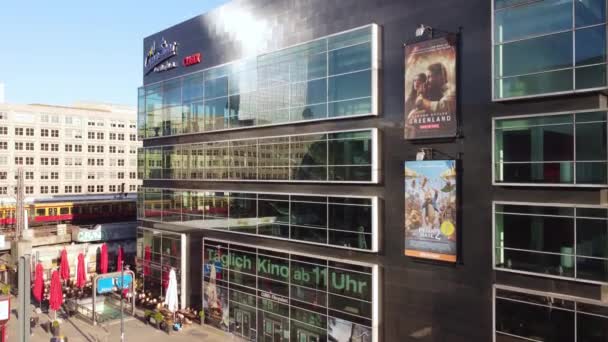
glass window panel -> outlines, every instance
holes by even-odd
[[[576,125],[576,159],[582,161],[606,160],[608,157],[608,152],[606,147],[607,141],[607,131],[606,122],[599,122],[595,123],[581,123]]]
[[[328,174],[329,180],[338,181],[365,181],[371,179],[372,175],[372,166],[332,166],[328,168]]]
[[[572,70],[559,70],[561,71],[547,72],[545,73],[499,79],[495,81],[495,96],[498,98],[507,98],[542,94],[573,90]]]
[[[521,251],[496,248],[497,257],[497,267],[503,268],[549,275],[565,277],[574,277],[574,256],[569,256],[563,255]]]
[[[199,100],[203,99],[204,84],[203,81],[203,73],[198,73],[191,76],[184,77],[182,87],[182,98],[183,102],[187,102]]]
[[[367,97],[371,96],[371,71],[362,71],[354,73],[331,77],[329,80],[329,90],[328,92],[329,96],[328,101],[338,101],[363,97]]]
[[[290,108],[290,121],[312,120],[321,119],[327,117],[327,106],[324,102],[323,104],[313,105],[309,105],[301,107]]]
[[[372,101],[371,97],[359,99],[334,102],[328,104],[329,109],[328,114],[329,117],[335,117],[352,115],[356,115],[367,114],[372,112]]]
[[[219,97],[224,97],[228,95],[228,77],[218,77],[220,78],[206,79],[204,83],[204,99],[211,99]]]
[[[295,202],[291,202],[291,224],[307,226],[321,228],[327,228],[327,203],[313,203]]]
[[[588,122],[606,121],[606,113],[605,111],[602,111],[598,112],[592,112],[580,113],[576,113],[576,120],[577,124]]]
[[[332,245],[345,247],[350,248],[364,249],[367,250],[371,249],[372,243],[372,238],[371,234],[357,233],[350,232],[329,230],[329,239],[328,243]]]
[[[227,127],[228,112],[228,97],[223,97],[204,102],[204,126],[206,131],[214,130],[223,129]]]
[[[565,216],[574,217],[574,208],[568,207],[531,206],[527,205],[507,204],[496,204],[496,212],[507,213],[514,213],[525,214],[540,215]]]
[[[577,184],[604,184],[608,183],[608,163],[604,162],[576,162],[576,180]]]
[[[290,107],[298,107],[326,102],[327,96],[327,79],[324,78],[311,81],[296,83],[291,85],[290,96]]]
[[[497,181],[502,182],[525,183],[549,183],[572,184],[574,180],[573,167],[573,162],[563,162],[559,163],[517,163],[513,164],[507,163],[501,164],[497,164]]]
[[[363,301],[340,296],[332,295],[330,294],[328,297],[328,307],[331,309],[349,313],[354,315],[371,318],[372,310],[371,303]]]
[[[504,228],[500,235],[497,239],[501,246],[508,248],[543,251],[548,252],[574,254],[574,218],[559,217],[497,214],[497,218],[503,222]]]
[[[162,94],[162,106],[165,107],[179,106],[182,102],[181,93],[181,78],[176,80],[168,81],[163,83]]]
[[[496,298],[496,331],[505,333],[533,340],[544,341],[574,341],[574,313],[569,311],[547,307],[528,304]]]
[[[594,259],[581,257],[577,257],[577,278],[590,280],[602,282],[604,283],[608,282],[608,259]]]
[[[345,205],[329,204],[329,225],[330,229],[346,230],[361,233],[371,233],[372,227],[372,210],[371,206],[349,206]]]
[[[554,125],[561,124],[571,124],[574,122],[573,115],[568,114],[566,115],[554,115],[540,116],[528,117],[512,119],[504,119],[495,121],[495,129],[520,128],[528,128],[532,126]],[[577,116],[577,121],[581,121],[580,120]],[[584,115],[589,116],[585,113]]]
[[[578,255],[602,258],[608,259],[608,221],[605,219],[595,219],[577,218],[577,253]],[[577,215],[582,216],[586,214],[588,215],[593,213],[588,213],[582,210],[577,210]],[[605,218],[606,210],[600,210],[603,212]]]
[[[587,67],[576,68],[575,72],[576,80],[576,89],[584,89],[601,87],[605,87],[607,83],[606,72],[606,64]]]
[[[527,128],[503,130],[497,131],[497,142],[496,146],[498,154],[502,161],[507,162],[522,162],[531,161],[535,162],[552,161],[570,161],[574,160],[574,153],[573,142],[574,130],[572,125],[566,125],[539,126]]]
[[[605,0],[574,0],[575,8],[575,22],[577,27],[580,27],[603,23],[606,21],[606,4]]]
[[[371,148],[369,140],[365,139],[346,139],[340,140],[336,139],[329,141],[329,156],[328,161],[329,165],[360,165],[371,164]]]
[[[238,94],[230,96],[229,101],[229,107],[228,111],[229,119],[229,126],[233,128],[238,127],[243,127],[252,126],[255,124],[256,114],[256,105],[254,102],[255,94]]]
[[[343,296],[367,301],[371,301],[372,297],[372,279],[371,274],[360,273],[330,268],[329,271],[329,283],[328,292]]]
[[[572,2],[561,0],[523,1],[495,0],[496,8],[515,5],[518,1],[521,5],[495,11],[494,24],[494,38],[496,42],[508,41],[533,36],[571,29],[572,27]]]
[[[290,228],[291,239],[319,243],[327,243],[327,229],[311,228],[310,227],[294,226],[292,225]]]
[[[576,65],[578,66],[591,64],[604,63],[606,62],[606,26],[602,25],[584,29],[580,29],[575,32],[576,38],[575,40],[576,44],[576,49],[575,53],[576,57]]]
[[[562,33],[495,46],[496,67],[497,72],[495,76],[500,77],[520,75],[570,67],[572,66],[572,32]]]
[[[577,318],[577,341],[599,342],[608,340],[608,317],[594,316],[581,313],[578,313]]]
[[[372,40],[371,39],[371,27],[367,26],[362,28],[351,31],[337,35],[331,36],[327,38],[329,51],[331,50],[349,46],[358,44]]]
[[[347,73],[371,68],[371,42],[366,43],[335,50],[329,52],[329,75],[333,75]]]

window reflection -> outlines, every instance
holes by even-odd
[[[608,282],[608,221],[608,210],[599,208],[531,206],[496,203],[495,208],[495,249],[496,267],[500,269],[530,272],[589,281]]]
[[[219,192],[200,190],[180,190],[143,188],[143,211],[139,219],[177,223],[193,228],[208,229],[223,229],[243,233],[262,235],[364,250],[372,250],[372,224],[374,212],[372,197],[332,197],[308,195],[289,195],[283,194]]]
[[[340,270],[327,267],[333,263],[323,259],[313,258],[205,239],[203,243],[203,306],[206,313],[204,322],[248,339],[268,341],[337,341],[344,336],[356,336],[358,342],[371,342],[373,333],[372,314],[372,290],[367,288],[372,284],[371,267],[340,263]]]
[[[365,27],[327,38],[323,38],[275,52],[213,68],[179,78],[140,88],[138,110],[142,137],[147,138],[265,125],[273,125],[306,120],[317,120],[348,115],[376,115],[372,107],[372,74],[379,70],[372,70],[373,41],[378,38],[374,36],[373,24]]]

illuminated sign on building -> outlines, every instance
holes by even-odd
[[[154,41],[147,54],[144,61],[144,74],[148,74],[149,72],[153,70],[157,72],[168,70],[176,67],[177,66],[175,62],[170,62],[159,65],[163,62],[177,54],[177,49],[178,45],[177,41],[169,44],[163,37],[160,47],[157,48],[156,41]]]
[[[183,60],[183,65],[185,66],[189,66],[197,64],[201,62],[202,55],[200,54],[202,53],[196,53],[185,57]]]

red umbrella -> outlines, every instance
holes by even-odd
[[[165,290],[166,290],[169,284],[169,268],[166,264],[162,269],[162,285]]]
[[[66,280],[68,280],[70,276],[69,263],[68,265],[67,252],[65,248],[64,248],[61,253],[60,268],[61,275],[61,279]]]
[[[108,269],[108,255],[107,246],[105,243],[101,246],[100,265],[100,270],[101,274],[103,274],[107,273]]]
[[[50,309],[54,311],[59,310],[63,302],[63,297],[61,281],[60,277],[59,272],[53,271],[51,278],[50,297],[49,301]]]
[[[34,285],[32,290],[32,294],[35,299],[39,302],[41,302],[44,290],[44,282],[43,275],[44,271],[43,267],[41,263],[36,264],[35,272]]]
[[[118,272],[122,271],[123,254],[123,250],[122,246],[119,246],[117,254],[117,264],[116,271]]]
[[[145,246],[144,256],[143,271],[143,275],[145,276],[149,276],[151,272],[150,271],[151,250],[150,246]]]
[[[77,272],[76,283],[77,287],[82,289],[84,286],[86,282],[85,265],[84,256],[81,252],[78,256]]]

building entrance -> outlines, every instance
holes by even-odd
[[[282,322],[266,318],[264,320],[264,342],[281,342],[283,333],[283,326]]]
[[[298,329],[297,332],[297,342],[318,342],[319,340],[319,335],[302,329]]]
[[[245,311],[239,309],[235,309],[235,319],[234,334],[238,335],[246,339],[250,339],[251,321],[251,312]]]

